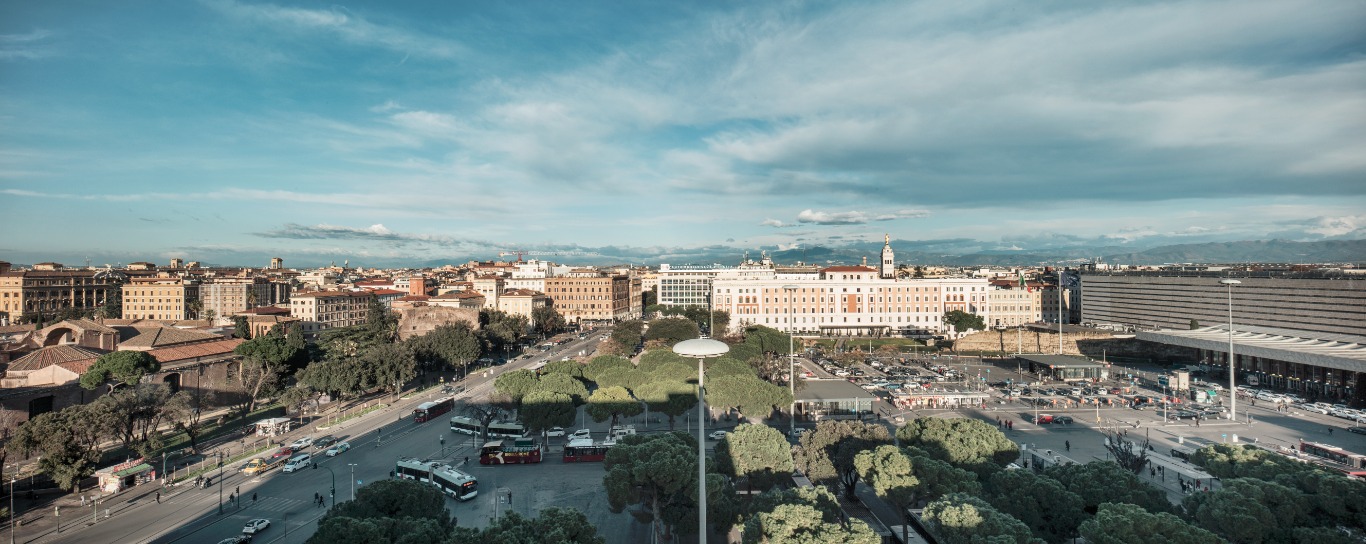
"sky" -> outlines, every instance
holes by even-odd
[[[962,249],[1028,251],[1079,245],[1146,247],[1166,244],[1261,239],[1318,240],[1366,237],[1366,1],[1003,2],[966,0],[868,2],[278,2],[203,0],[179,2],[3,2],[0,13],[0,260],[94,265],[175,258],[258,267],[273,255],[296,267],[343,260],[366,265],[497,258],[500,251],[578,252],[640,263],[684,262],[699,254],[801,248],[873,241],[961,240]]]

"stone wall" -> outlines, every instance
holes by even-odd
[[[469,324],[472,329],[479,330],[479,310],[464,308],[455,308],[440,306],[415,306],[398,310],[400,317],[398,331],[400,340],[406,340],[413,337],[425,335],[441,325],[462,322]]]

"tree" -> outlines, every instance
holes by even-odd
[[[0,410],[0,482],[5,481],[5,468],[9,451],[8,445],[12,441],[19,426],[18,413],[14,411],[6,410]]]
[[[1084,521],[1080,527],[1080,535],[1090,544],[1144,544],[1152,542],[1164,542],[1174,544],[1217,544],[1225,542],[1213,533],[1187,523],[1176,516],[1165,512],[1152,513],[1137,505],[1120,503],[1102,503],[1098,508],[1095,517]]]
[[[531,391],[546,391],[559,393],[570,396],[576,406],[584,404],[588,396],[588,391],[583,382],[566,374],[553,373],[541,376],[536,384],[532,387]]]
[[[171,396],[166,407],[168,416],[172,419],[177,430],[185,433],[190,442],[190,450],[198,453],[198,440],[203,430],[200,426],[200,421],[207,408],[214,405],[215,393],[211,391],[199,392],[195,394],[183,390]]]
[[[376,480],[356,490],[356,500],[338,503],[319,520],[318,531],[306,542],[332,544],[391,543],[395,544],[440,543],[446,539],[452,528],[451,518],[440,490],[435,487],[406,479]]]
[[[467,323],[459,322],[451,324],[443,324],[424,335],[411,338],[405,342],[410,346],[418,360],[428,369],[444,367],[463,370],[468,363],[479,358],[483,352],[480,339]]]
[[[604,464],[607,473],[603,482],[607,491],[609,510],[618,514],[631,505],[640,505],[640,510],[632,512],[632,516],[640,522],[651,522],[664,518],[664,510],[695,503],[686,492],[689,488],[697,489],[696,441],[684,432],[670,432],[662,434],[626,436],[608,451]],[[665,539],[670,538],[677,527],[665,521]]]
[[[748,417],[768,417],[778,405],[785,407],[792,403],[792,394],[787,388],[770,383],[748,375],[730,375],[708,380],[706,387],[707,403],[714,408],[736,409]]]
[[[488,426],[494,422],[499,421],[511,414],[517,403],[505,394],[495,393],[482,402],[465,404],[460,411],[479,423],[481,427],[480,432],[481,442],[488,440]]]
[[[853,439],[859,444],[875,444],[891,441],[886,428],[879,425],[874,425],[859,421],[826,420],[819,422],[815,428],[802,434],[797,445],[793,449],[794,465],[813,482],[832,485],[841,479],[843,472],[856,470],[853,464],[853,455],[850,454],[837,465],[840,447]]]
[[[7,445],[10,452],[27,457],[32,454],[40,455],[39,469],[49,475],[60,488],[74,492],[77,483],[95,473],[99,459],[100,426],[91,423],[102,419],[95,404],[85,405],[74,405],[56,412],[47,412],[31,418],[19,426],[13,438]]]
[[[986,330],[985,320],[979,315],[958,310],[953,310],[945,313],[943,320],[944,324],[951,327],[957,333],[963,333],[969,330]]]
[[[1234,542],[1290,542],[1294,528],[1310,524],[1310,506],[1303,493],[1287,485],[1250,478],[1236,478],[1222,481],[1223,485],[1218,491],[1189,494],[1181,503],[1191,519],[1201,527]]]
[[[479,319],[480,323],[480,334],[487,348],[486,352],[499,351],[506,352],[524,338],[529,328],[528,320],[526,316],[490,309],[485,309],[480,311]]]
[[[911,456],[913,474],[919,482],[915,490],[914,504],[936,500],[943,496],[955,493],[980,494],[981,486],[975,473],[953,466],[946,462],[932,458],[913,447],[902,448]]]
[[[816,509],[808,505],[798,504],[781,504],[771,511],[757,513],[746,522],[742,539],[745,544],[800,544],[834,542],[854,544],[876,544],[882,541],[866,522],[856,518],[849,520],[848,525],[824,520]]]
[[[534,433],[539,433],[556,426],[562,427],[573,425],[576,416],[575,403],[569,395],[552,391],[534,390],[524,395],[519,412],[522,421],[528,430]]]
[[[897,437],[903,445],[913,446],[923,449],[930,457],[944,461],[954,466],[968,469],[981,475],[989,474],[1017,458],[1019,454],[1018,447],[996,428],[981,420],[962,418],[917,418],[898,430]]]
[[[768,426],[745,423],[738,426],[715,446],[716,467],[719,471],[732,477],[745,479],[747,488],[752,492],[756,488],[767,490],[785,480],[790,481],[790,475],[794,469],[791,447],[781,432]]]
[[[399,344],[381,344],[362,353],[358,358],[362,367],[368,371],[373,378],[367,382],[389,389],[395,396],[399,394],[403,384],[412,380],[417,374],[417,362],[412,350],[405,345]]]
[[[513,511],[501,516],[491,525],[483,530],[477,538],[468,540],[456,540],[457,544],[499,543],[518,544],[605,544],[605,538],[597,536],[595,526],[591,524],[584,514],[577,509],[551,507],[539,511],[538,516],[534,518],[526,518]]]
[[[1200,328],[1200,326],[1199,321],[1193,318],[1192,318],[1189,323],[1189,328],[1190,330],[1194,330]]]
[[[1035,542],[1028,526],[1019,520],[997,510],[985,501],[969,494],[955,493],[928,504],[921,515],[926,527],[944,544],[1031,544]]]
[[[377,295],[372,294],[368,297],[366,319],[362,327],[379,343],[393,343],[397,337],[397,329],[399,321],[398,314],[393,311],[380,301]]]
[[[617,386],[596,389],[588,399],[585,409],[587,413],[596,422],[601,422],[610,419],[612,426],[616,426],[621,416],[631,417],[639,414],[644,410],[639,399],[634,398],[626,388]]]
[[[542,337],[547,337],[552,336],[566,327],[566,322],[564,318],[553,306],[548,305],[533,309],[532,314],[532,328]]]
[[[693,339],[700,337],[700,332],[696,323],[684,318],[663,318],[650,321],[648,329],[642,338],[646,341],[658,340],[670,346],[684,340]]]
[[[992,476],[989,482],[986,500],[1000,511],[1009,514],[1029,526],[1034,535],[1050,542],[1059,542],[1075,536],[1078,526],[1086,517],[1082,498],[1076,494],[1068,491],[1056,480],[1024,470],[1002,470]]]
[[[696,384],[692,384],[680,381],[659,380],[646,382],[640,385],[634,390],[636,398],[645,402],[649,410],[658,413],[664,414],[668,419],[670,430],[676,429],[676,418],[682,415],[696,406],[698,399]],[[604,374],[603,379],[614,374]]]
[[[110,385],[111,392],[119,384],[133,385],[138,383],[147,375],[159,372],[161,367],[160,362],[148,352],[138,351],[115,351],[100,356],[96,361],[80,378],[80,384],[84,389],[91,390],[96,389],[112,378],[116,383]]]
[[[629,352],[634,350],[642,341],[642,336],[644,324],[641,320],[629,320],[617,324],[612,331],[610,338],[619,344]]]
[[[233,317],[234,327],[234,332],[233,336],[236,338],[250,340],[252,337],[250,326],[246,316],[244,315],[237,315]]]
[[[97,316],[107,319],[118,319],[122,318],[122,287],[126,282],[122,279],[116,276],[111,276],[109,285],[106,290],[106,298],[102,305],[95,312]]]
[[[104,429],[104,433],[120,440],[124,448],[137,451],[145,456],[160,447],[160,440],[156,431],[162,420],[170,413],[166,410],[170,396],[169,388],[163,384],[140,383],[133,386],[119,389],[94,401],[92,413],[99,415],[98,424]]]
[[[592,358],[582,370],[582,377],[588,381],[597,382],[599,377],[604,373],[611,370],[623,370],[634,369],[635,367],[630,360],[623,357],[610,355],[604,355]]]
[[[1149,462],[1147,455],[1150,450],[1150,439],[1144,438],[1143,443],[1136,447],[1133,441],[1122,438],[1116,432],[1110,432],[1107,436],[1105,446],[1119,466],[1136,474],[1146,470]]]
[[[909,516],[911,508],[915,506],[917,498],[916,489],[919,485],[919,480],[915,477],[911,458],[895,446],[883,445],[871,450],[866,450],[856,453],[854,460],[854,466],[860,476],[874,491],[882,499],[895,507],[897,512],[902,516],[903,528],[910,526]],[[903,541],[907,541],[905,532],[903,532]]]
[[[1043,474],[1061,483],[1068,490],[1082,497],[1085,511],[1094,515],[1102,503],[1123,503],[1136,505],[1150,512],[1174,512],[1165,492],[1146,484],[1133,473],[1110,461],[1094,461],[1086,464],[1069,463],[1056,465],[1046,468]]]
[[[495,379],[494,387],[496,391],[509,397],[514,401],[518,402],[539,383],[537,376],[533,371],[522,369],[503,373]]]
[[[567,375],[573,378],[582,378],[584,371],[584,365],[574,360],[551,361],[539,370],[543,374],[562,374]]]

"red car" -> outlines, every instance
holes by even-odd
[[[271,455],[271,460],[278,459],[284,457],[289,457],[295,452],[294,448],[286,446],[281,448]]]

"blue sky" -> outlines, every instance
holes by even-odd
[[[302,3],[207,0],[180,2],[4,2],[0,9],[0,260],[107,263],[180,257],[212,263],[258,265],[274,254],[297,266],[347,258],[366,265],[496,256],[498,250],[579,248],[638,262],[680,262],[705,251],[840,245],[855,240],[963,240],[964,249],[1042,249],[1090,244],[1134,246],[1275,238],[1306,240],[1366,238],[1366,7],[1366,3],[1269,1],[1108,3],[1066,2],[394,2]]]

